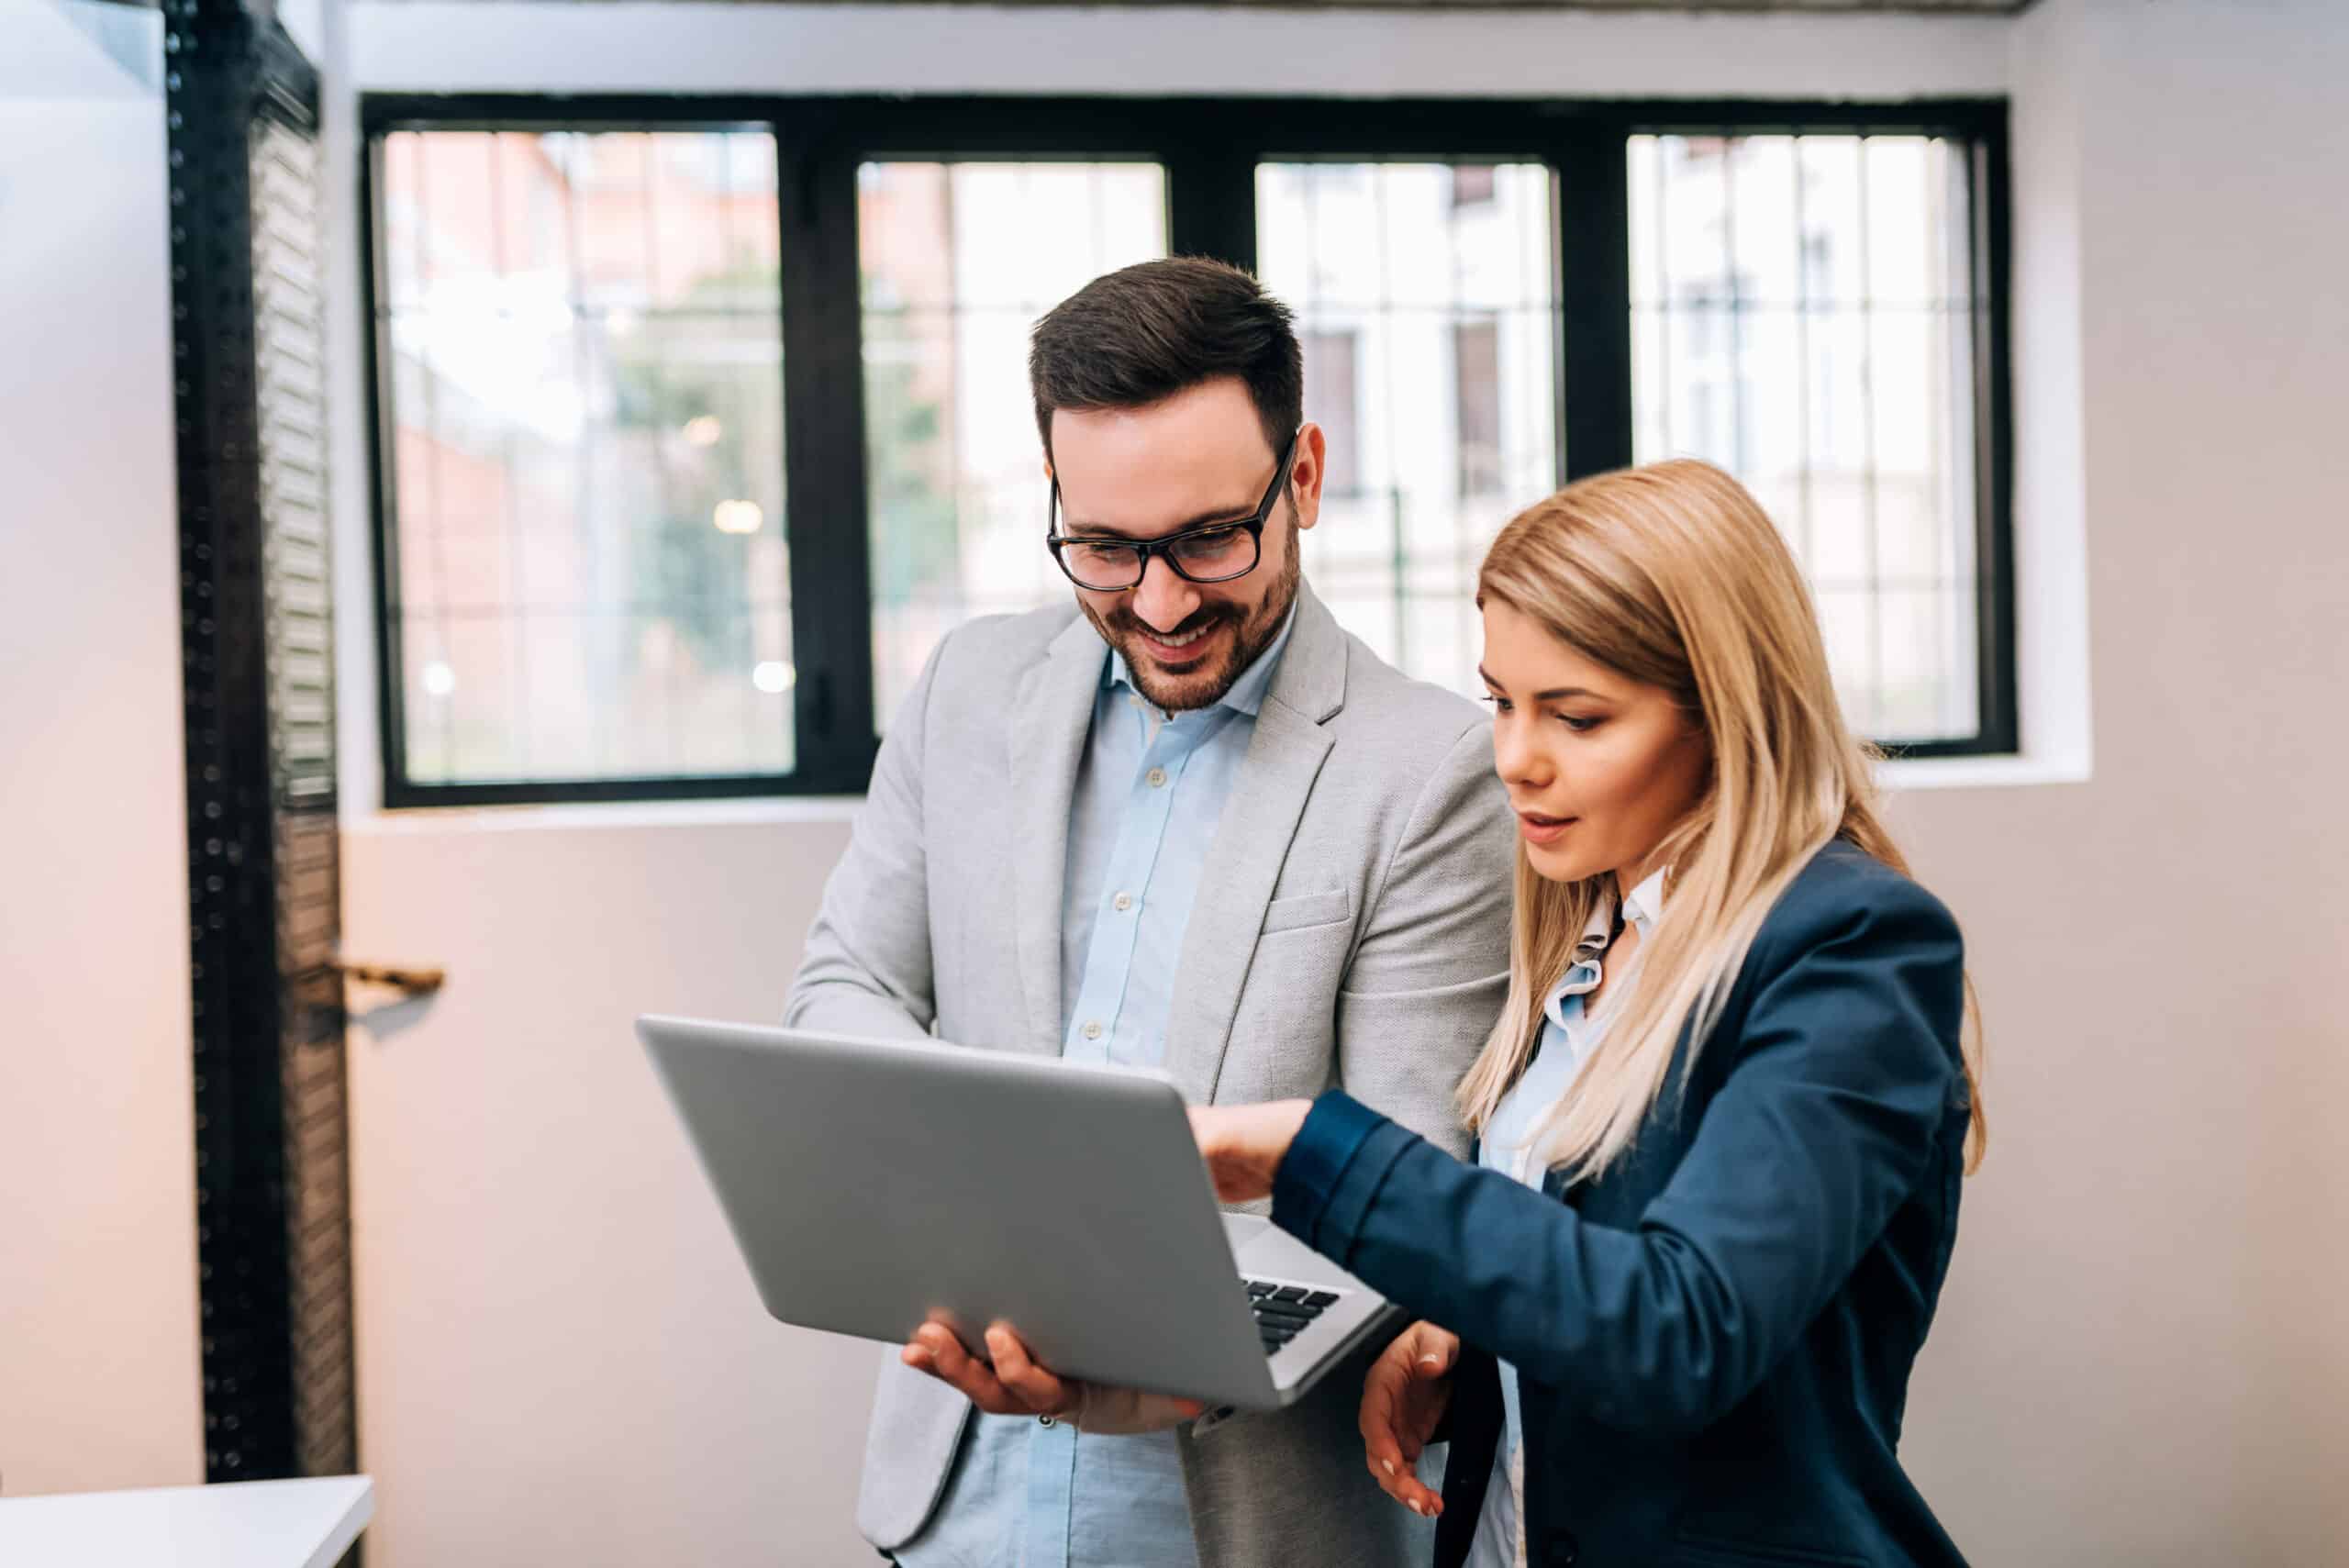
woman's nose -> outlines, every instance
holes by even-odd
[[[1533,740],[1528,727],[1519,716],[1502,715],[1496,725],[1494,739],[1497,775],[1508,784],[1536,789],[1547,786],[1554,771]]]

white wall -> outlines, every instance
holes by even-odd
[[[529,1562],[867,1564],[874,1560],[848,1524],[876,1352],[863,1344],[779,1327],[765,1316],[629,1026],[640,1011],[774,1018],[841,828],[718,807],[689,812],[687,821],[603,817],[590,826],[515,813],[505,824],[418,817],[356,828],[345,840],[346,939],[351,951],[447,963],[449,988],[427,1006],[397,1006],[362,1018],[351,1036],[361,1460],[380,1488],[368,1559],[377,1568]]]
[[[2005,86],[2007,22],[2002,17],[1673,15],[1541,11],[1381,12],[1237,10],[1179,6],[1119,10],[931,5],[529,4],[508,0],[359,0],[352,7],[352,67],[362,88],[426,91],[916,92],[1340,95],[1894,96],[1995,93]]]
[[[2016,32],[2019,135],[2038,134],[2035,204],[2018,217],[2033,247],[2077,233],[2078,416],[2042,405],[2026,434],[2083,451],[2098,740],[2095,782],[2078,788],[1917,797],[1903,811],[1927,876],[1967,916],[1992,1033],[1994,1157],[1973,1189],[1944,1318],[1916,1385],[1911,1458],[1987,1562],[2338,1562],[2349,1525],[2340,1478],[2349,1470],[2349,1168],[2336,1117],[2349,1085],[2349,1015],[2340,980],[2349,951],[2349,749],[2342,689],[2349,666],[2349,451],[2338,427],[2349,367],[2349,130],[2339,112],[2349,14],[2324,0],[2240,4],[2048,0]]]
[[[1992,1162],[1970,1190],[1954,1274],[1912,1392],[1906,1453],[1920,1484],[1976,1562],[2028,1565],[2334,1561],[2349,1520],[2335,1477],[2349,1473],[2349,1173],[2330,1120],[2349,1084],[2349,861],[2339,687],[2349,664],[2349,446],[2336,431],[2349,366],[2347,132],[2334,89],[2349,61],[2349,17],[2322,0],[2044,0],[2021,20],[1029,12],[361,4],[351,14],[352,80],[375,87],[1385,90],[1887,96],[2012,90],[2016,105],[2018,479],[2026,661],[2093,662],[2097,771],[2078,784],[1915,791],[1897,807],[1923,873],[1966,919],[1991,1031]],[[867,1351],[763,1323],[625,1033],[629,1014],[653,1006],[750,1017],[776,1012],[815,893],[843,838],[823,806],[372,814],[364,673],[346,672],[347,925],[353,948],[451,965],[447,995],[353,1033],[364,1455],[384,1481],[380,1563],[498,1562],[545,1539],[574,1561],[866,1562],[846,1522],[861,1445]],[[2066,747],[2054,777],[2086,773],[2087,689],[2060,678],[2025,717]],[[364,613],[364,512],[343,506],[345,614]],[[357,472],[355,364],[339,387],[344,484]]]
[[[0,28],[28,53],[0,61],[0,821],[9,825],[0,928],[0,1462],[6,1495],[194,1482],[202,1479],[174,486],[162,110],[160,102],[47,5],[6,0]],[[160,16],[143,17],[160,61]]]

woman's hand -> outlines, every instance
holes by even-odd
[[[1091,1434],[1131,1434],[1172,1428],[1200,1414],[1204,1407],[1197,1401],[1099,1385],[1057,1376],[1037,1362],[1017,1332],[1008,1324],[997,1322],[985,1332],[988,1361],[971,1354],[947,1322],[934,1318],[921,1326],[900,1353],[903,1363],[955,1387],[985,1414],[1052,1417]]]
[[[1231,1204],[1269,1196],[1281,1162],[1311,1108],[1311,1101],[1299,1099],[1234,1106],[1194,1106],[1189,1113],[1194,1134],[1219,1199]]]
[[[1455,1334],[1422,1320],[1401,1333],[1373,1364],[1366,1375],[1359,1417],[1368,1468],[1382,1490],[1423,1517],[1435,1518],[1442,1509],[1442,1496],[1418,1481],[1415,1467],[1449,1400],[1459,1340]]]

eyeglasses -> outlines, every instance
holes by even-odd
[[[1079,586],[1095,591],[1122,591],[1141,584],[1152,556],[1162,557],[1176,574],[1195,584],[1222,583],[1246,576],[1259,563],[1262,533],[1288,476],[1298,437],[1293,434],[1278,461],[1271,481],[1252,516],[1203,525],[1151,540],[1063,535],[1057,531],[1058,479],[1052,481],[1046,544],[1064,573]]]

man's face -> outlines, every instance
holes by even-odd
[[[1054,412],[1050,465],[1059,480],[1062,535],[1152,540],[1191,528],[1249,517],[1271,484],[1279,453],[1268,446],[1252,398],[1236,377],[1202,383],[1149,408]],[[1318,428],[1308,425],[1297,441],[1289,485],[1269,514],[1257,565],[1243,577],[1218,584],[1194,584],[1153,556],[1140,584],[1121,591],[1075,590],[1079,606],[1098,631],[1124,658],[1142,695],[1163,709],[1176,711],[1211,706],[1272,641],[1294,601],[1299,580],[1297,533],[1317,521],[1325,441]]]

